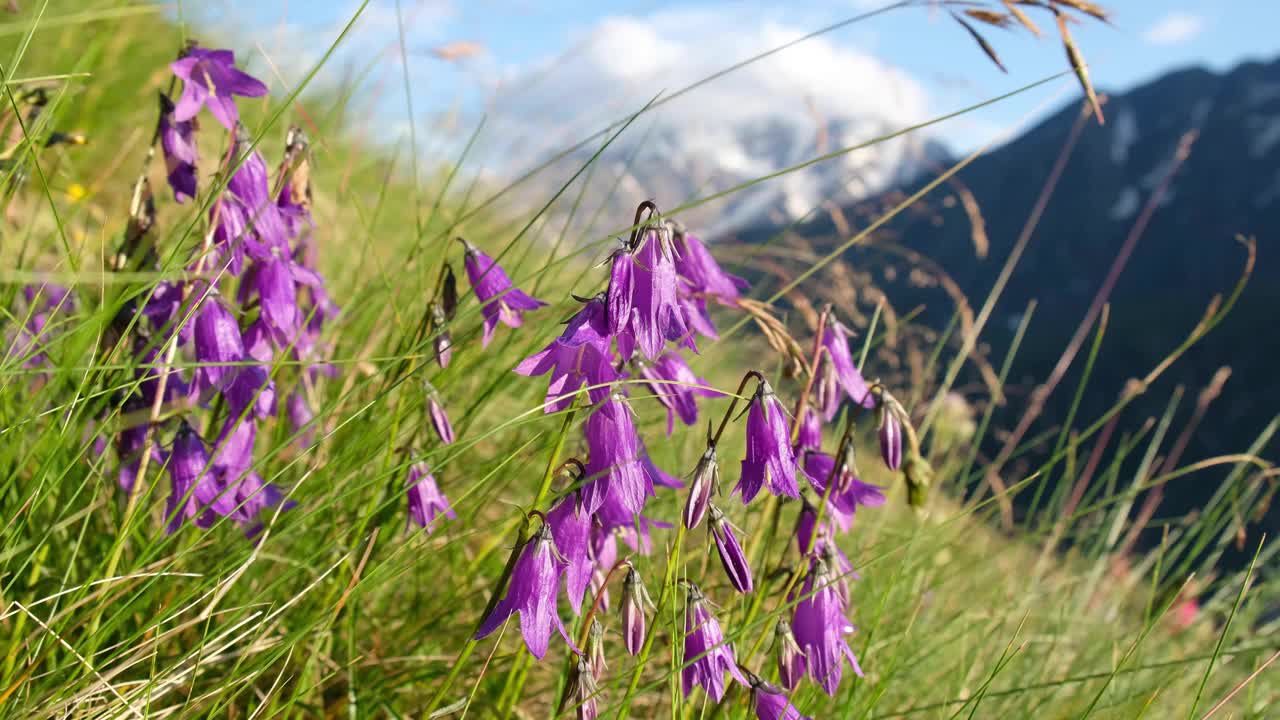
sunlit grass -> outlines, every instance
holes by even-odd
[[[30,151],[3,230],[5,327],[24,323],[18,290],[40,274],[75,287],[85,303],[50,334],[47,365],[31,368],[9,351],[0,365],[0,505],[4,518],[0,551],[0,712],[8,717],[275,716],[426,717],[430,708],[482,717],[553,717],[569,671],[563,644],[537,664],[525,652],[514,623],[475,645],[468,644],[529,509],[565,487],[552,469],[577,453],[584,411],[543,414],[544,379],[515,375],[510,368],[549,341],[584,296],[603,290],[606,274],[594,266],[630,223],[581,204],[585,183],[613,181],[594,160],[639,117],[673,97],[663,93],[580,144],[597,156],[553,178],[554,157],[514,181],[545,183],[543,206],[511,207],[507,188],[464,181],[469,143],[450,168],[420,167],[417,137],[406,154],[358,144],[333,115],[311,111],[320,263],[342,312],[329,331],[337,377],[319,383],[310,445],[282,421],[263,425],[253,466],[299,505],[268,517],[263,533],[251,544],[231,522],[165,535],[162,515],[168,480],[157,471],[140,483],[133,513],[115,482],[115,455],[94,450],[96,435],[118,424],[137,359],[108,354],[107,330],[120,298],[143,293],[160,275],[109,276],[104,269],[125,227],[130,192],[150,141],[155,93],[169,85],[166,67],[184,38],[183,30],[149,8],[36,3],[1,29],[6,78],[49,78],[55,98],[30,136],[70,128],[89,134],[90,146]],[[982,417],[975,437],[943,444],[951,419],[940,410],[978,337],[965,338],[960,351],[943,336],[928,347],[930,372],[916,378],[915,420],[928,428],[937,482],[924,509],[908,508],[901,477],[878,469],[871,433],[859,436],[864,478],[889,488],[885,507],[863,508],[842,544],[862,578],[853,583],[853,644],[867,677],[847,677],[835,699],[805,682],[791,700],[813,717],[1197,717],[1236,690],[1220,716],[1264,717],[1279,690],[1273,672],[1254,674],[1276,650],[1274,544],[1247,531],[1249,515],[1270,496],[1260,460],[1277,426],[1243,442],[1217,495],[1192,518],[1158,518],[1164,539],[1148,554],[1117,552],[1139,490],[1184,477],[1157,464],[1171,439],[1173,410],[1145,424],[1142,418],[1081,417],[1056,430],[1026,437],[1010,451],[1035,463],[1028,473],[1004,477],[1007,497],[1038,498],[1017,528],[1002,530],[979,441],[995,429]],[[781,595],[793,563],[795,505],[725,499],[756,563],[756,595],[728,592],[703,530],[655,532],[653,555],[634,558],[656,600],[666,572],[703,585],[742,663],[769,678],[774,622],[790,609]],[[455,358],[438,370],[423,322],[443,260],[460,266],[459,234],[483,246],[550,305],[480,349],[480,307],[466,298],[453,325]],[[735,688],[719,708],[698,690],[686,702],[679,692],[674,638],[683,630],[682,601],[661,607],[650,661],[640,668],[623,652],[615,614],[606,618],[609,667],[598,696],[602,715],[713,717],[748,717],[747,692]],[[690,362],[714,386],[729,392],[747,369],[758,369],[790,400],[804,388],[742,314],[723,311],[720,340]],[[866,228],[813,252],[796,273],[752,294],[780,312],[807,351],[811,332],[789,297],[815,287],[846,250],[963,169],[975,152]],[[664,413],[636,386],[637,426],[661,468],[686,476],[705,447],[700,427],[665,436]],[[286,125],[325,100],[277,85],[269,99],[243,103],[248,126],[271,164],[277,161]],[[427,534],[408,530],[402,482],[411,462],[426,458],[458,515]],[[158,249],[175,275],[203,231],[205,207],[169,203],[159,168],[151,168],[159,205]],[[452,446],[431,445],[422,382],[440,390],[459,436]],[[1082,497],[1068,493],[1101,432],[1115,435]],[[743,445],[741,424],[731,424],[721,449],[725,491],[733,485]],[[957,111],[785,169],[789,173],[974,109]],[[885,327],[872,321],[862,339],[869,377],[886,342]],[[646,512],[677,524],[684,493],[666,492]],[[1215,562],[1234,543],[1255,553],[1248,569],[1227,572]],[[743,189],[745,185],[663,208],[674,215]],[[582,236],[569,236],[566,214],[591,218]],[[749,270],[759,248],[724,250]],[[730,399],[704,401],[705,416],[719,419]],[[1016,364],[1017,341],[998,370],[1001,384]],[[291,378],[289,361],[275,362],[273,375]],[[404,77],[407,113],[412,104],[413,78]],[[207,160],[226,151],[215,143],[201,150]],[[1140,379],[1160,368],[1132,368]]]

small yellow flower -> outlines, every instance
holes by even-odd
[[[82,185],[78,183],[72,183],[66,190],[67,197],[73,202],[78,202],[83,199],[88,195],[88,190]]]

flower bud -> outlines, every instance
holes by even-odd
[[[719,475],[718,463],[714,446],[709,446],[700,459],[694,471],[690,486],[689,493],[683,516],[683,521],[687,529],[694,529],[699,525],[707,511],[712,494],[718,491]]]
[[[436,360],[442,369],[448,367],[452,354],[452,337],[447,325],[447,317],[445,311],[434,301],[431,306],[432,320],[432,325],[436,333],[433,342],[433,347]]]
[[[588,638],[584,659],[586,667],[589,671],[594,681],[599,681],[607,667],[604,649],[604,632],[603,627],[597,618],[593,618]]]
[[[458,301],[457,284],[455,275],[451,265],[446,264],[444,270],[444,276],[442,281],[440,307],[444,320],[452,320],[455,315]]]
[[[447,414],[440,400],[439,393],[429,384],[425,385],[428,397],[428,408],[431,425],[442,443],[449,444],[455,440],[455,435]]]
[[[879,441],[882,458],[886,466],[891,470],[897,471],[902,463],[902,430],[900,422],[892,408],[885,406],[882,402],[881,409],[882,416],[879,431]]]
[[[739,593],[750,593],[753,589],[753,579],[750,565],[732,529],[724,515],[717,507],[710,506],[709,529],[714,539],[720,559],[732,585]]]
[[[584,657],[578,659],[574,667],[570,681],[572,691],[564,698],[575,704],[575,717],[579,720],[595,720],[598,716],[598,684],[591,671],[589,660]]]
[[[806,661],[804,653],[799,646],[788,622],[779,619],[775,629],[775,644],[780,682],[790,691],[795,689],[806,672]]]
[[[653,605],[635,567],[630,567],[624,580],[623,596],[621,611],[624,638],[628,653],[634,656],[639,653],[644,642],[646,626],[645,605]]]

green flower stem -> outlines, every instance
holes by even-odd
[[[616,718],[622,720],[628,717],[631,703],[640,683],[644,668],[647,664],[657,632],[658,622],[663,615],[667,603],[674,593],[676,569],[687,530],[683,523],[678,523],[676,538],[669,553],[662,586],[654,615],[654,620],[649,627],[640,653],[636,660],[627,691],[620,705]]]

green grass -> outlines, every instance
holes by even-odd
[[[517,361],[543,346],[578,304],[569,296],[601,290],[606,276],[590,264],[631,218],[602,218],[591,236],[565,238],[540,212],[595,214],[578,204],[583,183],[613,181],[593,164],[551,181],[544,208],[511,207],[495,187],[471,185],[469,168],[416,168],[416,153],[362,145],[344,124],[360,109],[278,84],[269,99],[242,103],[249,127],[273,166],[288,123],[305,123],[314,140],[320,264],[343,313],[329,331],[338,376],[319,383],[314,445],[302,448],[284,421],[260,430],[254,469],[287,488],[297,508],[271,518],[256,545],[229,523],[165,535],[162,517],[166,477],[152,471],[132,511],[115,483],[115,457],[94,452],[95,435],[119,422],[118,391],[134,361],[120,355],[104,362],[105,330],[121,297],[144,292],[153,276],[120,283],[102,270],[124,229],[129,195],[154,124],[154,97],[185,34],[152,7],[35,2],[0,28],[5,78],[61,77],[43,127],[86,132],[91,145],[26,154],[27,179],[12,196],[3,230],[5,320],[22,322],[16,291],[35,271],[53,272],[78,290],[83,307],[59,327],[46,367],[30,371],[8,353],[0,366],[0,715],[7,717],[426,717],[433,704],[475,717],[553,717],[566,672],[566,650],[555,641],[546,660],[530,664],[513,622],[456,662],[500,576],[525,510],[547,496],[548,469],[582,451],[577,430],[586,412],[543,415],[544,380],[510,373]],[[863,471],[890,490],[886,507],[863,509],[843,544],[862,578],[852,584],[854,645],[867,677],[847,677],[835,699],[806,682],[791,699],[806,714],[822,718],[1199,717],[1243,684],[1216,716],[1265,718],[1280,689],[1275,671],[1254,674],[1277,650],[1275,544],[1247,532],[1247,521],[1270,487],[1255,471],[1276,427],[1241,448],[1215,498],[1193,517],[1155,518],[1162,541],[1150,553],[1119,555],[1118,546],[1139,488],[1211,476],[1157,471],[1171,441],[1173,410],[1151,423],[1122,414],[1086,494],[1072,507],[1067,494],[1110,418],[1086,418],[1024,440],[1005,479],[1012,493],[1041,499],[1014,532],[998,531],[999,509],[991,497],[967,492],[982,481],[985,461],[959,420],[920,402],[912,415],[933,418],[928,441],[937,483],[924,510],[908,509],[902,479],[877,469],[872,437],[860,437]],[[634,559],[656,600],[667,569],[704,587],[742,663],[769,678],[773,624],[787,609],[780,592],[796,556],[790,538],[796,504],[725,500],[756,563],[756,595],[734,595],[709,553],[705,531],[655,533],[655,553]],[[429,362],[430,342],[419,331],[443,259],[459,263],[459,233],[498,256],[520,283],[553,303],[481,351],[477,305],[465,299],[454,327],[456,358],[444,372]],[[612,716],[628,701],[634,717],[748,717],[746,693],[734,689],[719,709],[698,690],[685,702],[677,690],[672,637],[682,626],[682,602],[666,602],[655,619],[653,654],[640,672],[623,650],[615,612],[605,616],[609,669],[601,685],[601,715]],[[695,369],[727,391],[748,368],[767,374],[785,399],[796,398],[804,383],[781,376],[782,364],[740,314],[718,315],[724,337],[692,362]],[[402,486],[411,447],[422,447],[458,516],[429,534],[407,532]],[[173,274],[203,233],[203,212],[171,203],[158,162],[149,168],[160,209],[157,243]],[[663,436],[665,417],[637,388],[638,424],[658,464],[676,475],[689,473],[704,447],[700,429]],[[946,398],[955,346],[938,340],[924,374],[902,376],[917,398]],[[422,385],[439,388],[459,434],[456,445],[430,445]],[[786,291],[801,293],[824,281],[843,248],[866,239],[866,233],[836,242],[837,252],[814,258]],[[720,449],[725,491],[733,484],[744,440],[735,422]],[[1247,570],[1226,571],[1216,561],[1237,541],[1255,556]],[[684,493],[666,493],[649,512],[677,523]],[[870,324],[868,375],[887,350],[883,327]],[[205,181],[224,140],[205,122]],[[1201,608],[1186,628],[1174,621],[1186,587]],[[282,361],[272,368],[282,394],[300,378],[296,367]],[[788,321],[806,350],[811,342],[799,316]],[[705,416],[719,418],[728,399],[705,401]],[[592,141],[596,146],[631,128],[624,121]],[[1000,370],[1002,382],[1017,362],[1013,351]]]

